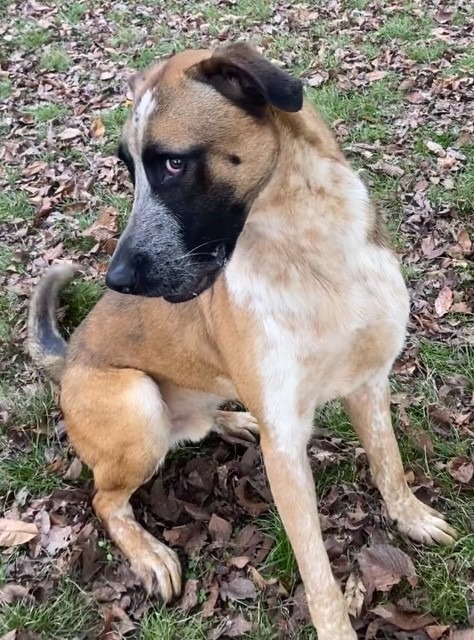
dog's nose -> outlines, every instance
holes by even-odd
[[[111,289],[121,293],[132,293],[136,285],[136,272],[134,268],[130,263],[124,262],[118,262],[114,265],[113,260],[106,275],[106,285]]]

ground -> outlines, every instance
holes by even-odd
[[[355,0],[292,4],[257,0],[136,0],[88,0],[66,3],[56,0],[5,1],[1,6],[0,149],[0,342],[2,350],[0,400],[0,505],[6,520],[0,520],[0,636],[10,639],[185,639],[246,637],[256,640],[317,637],[310,626],[297,569],[268,490],[258,446],[210,439],[199,446],[182,448],[170,455],[162,471],[133,498],[137,515],[150,531],[176,549],[184,563],[185,596],[167,610],[146,598],[91,512],[92,479],[70,448],[51,387],[34,369],[24,353],[26,309],[32,286],[49,265],[61,259],[78,259],[85,273],[66,290],[59,316],[66,334],[79,323],[103,289],[103,274],[131,204],[132,192],[125,170],[114,156],[121,127],[129,107],[126,78],[130,72],[185,46],[213,45],[237,38],[251,39],[267,55],[305,80],[306,94],[332,126],[348,158],[358,167],[389,227],[411,295],[412,309],[406,346],[393,371],[393,414],[410,486],[421,499],[447,514],[461,535],[453,549],[423,548],[401,538],[388,520],[370,478],[367,460],[337,402],[318,411],[310,452],[320,503],[324,533],[333,568],[345,591],[361,638],[437,639],[474,637],[474,629],[464,635],[455,630],[474,625],[473,377],[474,373],[473,304],[474,84],[473,14],[468,0],[447,7],[434,0],[366,2]]]

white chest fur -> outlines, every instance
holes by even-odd
[[[292,204],[292,211],[267,210],[264,205],[251,213],[226,272],[227,287],[234,303],[256,319],[258,328],[259,374],[265,394],[264,403],[268,421],[288,424],[289,435],[294,427],[293,423],[311,415],[317,405],[333,398],[345,396],[379,372],[386,376],[403,343],[408,313],[408,296],[396,259],[389,250],[367,241],[367,196],[364,185],[346,168],[348,180],[346,211],[336,218],[319,202],[307,198]]]

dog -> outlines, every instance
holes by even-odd
[[[418,500],[408,488],[391,421],[388,375],[403,346],[410,303],[397,259],[390,248],[381,221],[358,174],[350,166],[322,118],[304,98],[302,84],[245,43],[236,43],[214,50],[187,50],[160,62],[130,80],[135,105],[123,131],[119,151],[134,184],[134,202],[129,221],[117,245],[106,275],[108,290],[66,344],[55,323],[57,291],[74,274],[74,266],[54,265],[38,283],[30,302],[28,346],[32,358],[60,387],[60,402],[71,443],[95,476],[94,510],[149,592],[167,601],[180,593],[181,575],[177,555],[138,525],[129,502],[130,495],[156,472],[170,448],[183,441],[199,441],[212,430],[249,437],[258,431],[272,495],[295,553],[319,640],[352,640],[356,638],[340,588],[334,578],[322,539],[314,483],[306,451],[316,406],[340,397],[369,459],[373,478],[398,529],[417,542],[452,544],[456,534],[442,516]],[[239,400],[250,413],[221,411],[224,401]]]

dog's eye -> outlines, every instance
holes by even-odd
[[[165,169],[169,176],[178,176],[184,172],[185,164],[183,160],[179,158],[167,158],[165,162]]]

